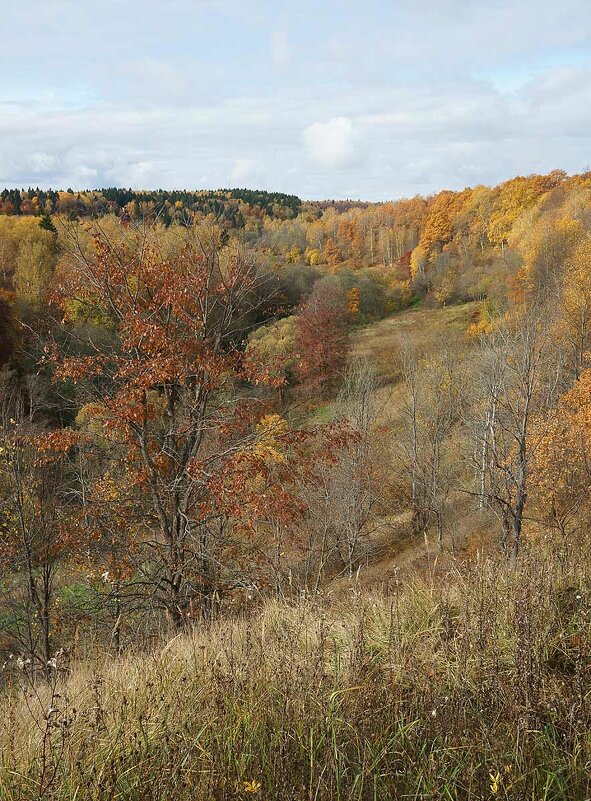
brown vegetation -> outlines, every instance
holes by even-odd
[[[1,735],[0,798],[227,798],[250,794],[276,798],[588,799],[589,795],[589,588],[591,320],[590,316],[591,177],[554,173],[388,204],[301,204],[297,198],[262,193],[162,194],[4,195],[0,223],[0,556],[0,650],[6,663],[2,678],[9,711]]]

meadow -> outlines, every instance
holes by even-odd
[[[13,658],[3,669],[11,676],[0,727],[0,799],[118,799],[164,801],[252,798],[302,801],[306,799],[491,799],[584,801],[591,792],[591,722],[589,652],[591,628],[591,582],[589,553],[550,550],[546,556],[531,556],[512,571],[503,560],[485,559],[441,570],[434,555],[426,576],[402,583],[394,577],[378,591],[350,589],[339,596],[267,601],[154,645],[139,642],[122,657],[99,651],[82,659],[59,653],[47,683],[31,682]]]

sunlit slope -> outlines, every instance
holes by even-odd
[[[423,308],[412,308],[359,330],[354,336],[353,355],[371,361],[376,367],[386,383],[395,382],[399,376],[398,363],[398,354],[401,337],[410,338],[425,355],[434,354],[446,348],[457,347],[468,348],[470,343],[466,333],[471,322],[475,319],[481,306],[480,302],[470,302],[465,304],[433,309]]]
[[[376,435],[379,445],[377,457],[385,467],[389,486],[384,488],[388,498],[384,512],[384,527],[376,538],[372,557],[358,575],[362,583],[377,584],[387,581],[396,573],[422,571],[447,566],[452,559],[474,553],[477,549],[489,547],[490,519],[476,510],[474,499],[462,491],[461,486],[456,487],[449,497],[449,516],[446,522],[443,549],[438,545],[434,531],[419,535],[412,532],[410,509],[402,488],[405,483],[404,467],[398,457],[398,447],[402,438],[408,435],[405,418],[405,406],[408,400],[400,370],[401,350],[405,341],[418,350],[425,360],[442,357],[449,351],[469,370],[472,350],[479,345],[468,333],[469,326],[477,320],[481,304],[476,302],[440,308],[417,308],[406,310],[355,332],[353,339],[353,357],[374,365],[379,375],[380,385],[375,394],[376,408]],[[445,447],[454,448],[456,443],[449,441]]]

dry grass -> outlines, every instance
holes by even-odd
[[[353,355],[374,363],[387,384],[394,381],[399,377],[395,358],[401,336],[410,336],[418,351],[435,354],[445,348],[452,348],[457,345],[464,349],[467,344],[466,331],[474,315],[481,305],[478,301],[436,309],[413,308],[399,313],[379,322],[363,328],[356,335],[354,340]]]
[[[256,797],[263,799],[516,799],[582,801],[591,796],[591,561],[587,556],[562,554],[525,559],[516,571],[489,560],[403,586],[393,580],[387,593],[378,595],[351,593],[348,600],[309,600],[296,605],[270,601],[254,617],[219,620],[206,629],[179,636],[150,655],[139,651],[117,660],[107,655],[55,672],[51,683],[33,682],[15,668],[12,687],[6,694],[0,726],[0,799],[136,799],[140,801],[202,801]]]

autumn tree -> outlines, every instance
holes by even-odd
[[[342,255],[334,239],[330,237],[326,242],[324,250],[324,258],[330,270],[335,271],[343,260]]]
[[[571,389],[561,396],[549,420],[538,432],[538,444],[532,461],[531,478],[531,492],[534,514],[539,523],[560,534],[563,544],[573,544],[573,537],[579,537],[588,527],[590,521],[591,465],[588,460],[591,444],[591,370],[585,369]]]
[[[538,304],[545,300],[556,301],[560,294],[563,271],[568,262],[572,262],[573,253],[579,242],[586,236],[581,221],[549,214],[543,214],[538,210],[533,210],[524,214],[514,228],[509,239],[510,245],[517,245],[523,258],[523,265],[520,271],[520,279],[525,289],[524,302]]]
[[[519,176],[499,185],[494,190],[487,234],[490,241],[501,246],[503,252],[513,226],[522,213],[533,206],[539,198],[561,182],[565,176],[561,171],[556,171],[545,176],[534,175],[526,177]]]
[[[331,388],[342,375],[349,348],[347,296],[345,292],[330,284],[319,282],[315,286],[308,300],[304,303],[296,316],[296,348],[298,355],[297,376],[307,389],[321,395]]]
[[[38,304],[42,293],[48,284],[55,268],[58,254],[56,233],[41,227],[37,218],[13,217],[0,217],[0,269],[2,273],[2,282],[5,288],[15,292],[17,300],[34,306]]]
[[[477,186],[472,192],[457,222],[457,228],[470,244],[477,246],[482,255],[489,244],[488,233],[489,222],[492,209],[492,191],[489,187]]]
[[[281,404],[285,401],[285,388],[294,381],[298,359],[296,347],[296,317],[292,315],[276,321],[268,325],[258,327],[249,337],[246,356],[251,361],[276,379]]]
[[[384,226],[392,231],[390,240],[394,246],[394,253],[390,253],[389,260],[391,264],[394,258],[400,259],[404,253],[411,251],[417,246],[428,210],[428,201],[424,198],[416,196],[411,199],[401,200],[395,203],[390,203],[378,208],[378,214]]]
[[[560,300],[560,312],[556,325],[559,339],[564,342],[568,353],[568,363],[573,377],[578,380],[586,364],[591,345],[591,236],[587,233],[581,240],[570,256],[565,262],[561,277]]]
[[[33,305],[40,303],[41,294],[50,281],[56,261],[53,243],[31,239],[26,239],[21,246],[16,261],[14,275],[14,285],[17,298]]]
[[[521,548],[522,531],[529,488],[531,461],[540,442],[559,387],[561,364],[560,359],[551,347],[550,330],[543,309],[497,329],[484,343],[477,394],[480,399],[478,408],[483,417],[473,425],[478,445],[475,451],[480,471],[480,498],[497,516],[501,524],[501,545],[508,556],[515,561]]]
[[[470,198],[472,190],[465,190],[461,192],[454,192],[445,190],[434,197],[430,205],[421,235],[420,244],[428,252],[434,249],[440,249],[446,244],[451,241],[454,235],[457,218]]]
[[[247,393],[235,393],[237,381],[265,381],[263,373],[249,373],[243,365],[242,344],[247,320],[262,280],[254,262],[239,248],[220,246],[216,231],[189,231],[189,241],[174,258],[165,258],[150,244],[148,227],[117,243],[97,233],[93,253],[72,245],[70,258],[63,264],[54,290],[54,302],[60,306],[69,336],[47,349],[47,360],[55,366],[56,380],[77,385],[80,397],[91,409],[106,439],[117,443],[128,470],[127,485],[136,486],[146,502],[143,543],[150,555],[151,579],[155,600],[162,605],[175,625],[184,623],[196,603],[205,612],[218,589],[224,551],[232,531],[232,512],[239,487],[232,484],[230,472],[231,459],[253,440],[252,424],[257,406]],[[99,319],[111,335],[99,337],[90,321]]]
[[[34,668],[46,672],[55,649],[55,630],[57,626],[56,577],[61,564],[69,557],[73,544],[72,529],[67,500],[68,486],[64,461],[73,442],[70,436],[54,438],[37,427],[28,409],[29,403],[17,381],[6,374],[0,388],[0,551],[4,568],[10,570],[10,577],[5,576],[4,588],[7,593],[4,602],[11,636],[28,657]]]

